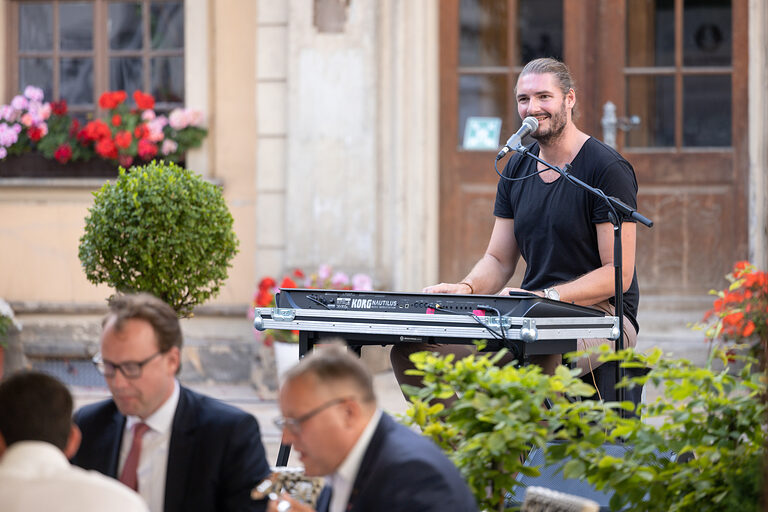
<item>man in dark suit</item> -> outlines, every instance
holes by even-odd
[[[139,492],[152,512],[264,510],[267,502],[251,500],[250,491],[270,473],[256,418],[243,411],[180,386],[176,378],[180,365],[182,338],[180,324],[173,309],[162,301],[148,294],[115,296],[110,302],[110,311],[104,320],[101,338],[101,353],[93,359],[104,375],[112,395],[111,399],[84,407],[77,412],[74,418],[83,435],[82,445],[72,461],[83,468],[94,469],[118,479]]]
[[[387,512],[444,511],[461,512],[477,510],[476,502],[457,469],[432,441],[401,425],[377,408],[371,376],[360,361],[341,344],[318,348],[287,373],[279,395],[279,404],[283,417],[275,421],[283,430],[283,440],[299,453],[307,476],[327,476],[328,486],[318,499],[317,510],[324,512]],[[291,512],[309,511],[313,509],[284,494],[279,500],[289,503]],[[268,511],[286,510],[286,505],[274,500],[269,505]]]

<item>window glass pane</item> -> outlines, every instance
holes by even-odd
[[[142,90],[142,62],[141,58],[135,57],[122,57],[118,58],[109,58],[109,90],[125,90],[128,95],[128,101],[132,103],[132,93],[136,90]]]
[[[82,2],[60,3],[59,11],[60,31],[60,48],[65,51],[70,50],[91,50],[93,47],[93,10],[92,3]]]
[[[93,61],[89,58],[62,58],[60,61],[61,68],[60,98],[66,100],[68,104],[72,105],[85,104],[92,104],[94,100],[93,83]]]
[[[19,86],[18,91],[23,91],[27,85],[31,85],[42,88],[44,92],[44,96],[45,100],[50,100],[53,96],[53,78],[52,59],[48,58],[21,58],[19,61]]]
[[[683,146],[713,146],[722,147],[731,145],[731,79],[730,75],[686,76],[683,80],[684,95],[683,108]]]
[[[19,51],[52,51],[53,47],[53,8],[51,3],[46,2],[44,3],[23,3],[19,5]]]
[[[674,124],[674,78],[670,76],[628,76],[627,81],[627,111],[629,115],[638,115],[641,120],[640,125],[627,132],[626,145],[630,147],[675,147]]]
[[[184,103],[184,80],[183,57],[179,56],[177,57],[157,57],[151,59],[151,92],[158,102]]]
[[[731,0],[686,0],[684,4],[683,56],[684,66],[729,66],[731,62],[732,36],[731,23]]]
[[[507,66],[507,2],[492,0],[461,0],[459,11],[460,23],[459,40],[459,66]]]
[[[115,2],[109,4],[108,17],[108,30],[109,48],[115,50],[138,50],[142,48],[142,36],[143,38],[141,4],[138,2]]]
[[[674,66],[674,0],[658,0],[654,1],[642,0],[627,0],[627,24],[626,28],[627,36],[627,65],[633,67]]]
[[[459,101],[458,144],[460,145],[463,138],[466,120],[471,116],[492,117],[505,118],[507,111],[507,75],[464,75],[459,78]],[[508,130],[502,122],[501,134],[505,134]]]
[[[521,52],[521,65],[540,57],[552,57],[562,60],[563,50],[563,13],[562,0],[521,0],[519,9],[518,22],[518,46]]]
[[[150,21],[151,29],[152,49],[182,49],[184,41],[183,7],[181,2],[165,2],[161,3],[152,3],[150,11]]]

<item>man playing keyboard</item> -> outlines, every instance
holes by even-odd
[[[614,315],[614,235],[605,201],[570,183],[557,172],[522,154],[513,153],[498,184],[494,211],[495,223],[486,252],[460,283],[442,283],[423,289],[429,293],[481,294],[508,294],[511,290],[532,292],[542,297],[597,308]],[[530,135],[536,142],[527,148],[529,152],[562,169],[568,163],[574,176],[633,207],[637,201],[637,181],[632,166],[613,149],[578,129],[573,121],[576,98],[573,81],[565,64],[554,59],[546,58],[531,61],[521,71],[516,88],[516,101],[521,119],[530,116],[537,118],[538,126]],[[636,345],[638,325],[636,319],[639,294],[635,268],[636,225],[633,221],[622,222],[624,305],[624,348]],[[412,353],[424,350],[455,354],[462,357],[472,352],[474,347],[455,345],[399,344],[392,347],[391,361],[400,384],[420,385],[419,377],[405,375],[405,371],[413,366],[408,357]],[[561,360],[561,354],[531,356],[531,362],[540,365],[546,373],[552,374]],[[506,288],[522,255],[527,266],[521,288]],[[582,350],[602,344],[614,345],[614,341],[607,339],[578,339],[577,348]],[[583,375],[600,364],[594,356],[576,362]]]

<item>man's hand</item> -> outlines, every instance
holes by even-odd
[[[442,283],[426,287],[422,291],[422,293],[436,293],[459,294],[468,294],[472,293],[471,287],[466,283]]]
[[[498,295],[504,296],[508,296],[512,292],[516,292],[532,294],[542,297],[544,296],[542,291],[533,291],[527,290],[520,288],[506,287],[501,290]]]
[[[267,512],[315,512],[315,509],[293,498],[286,493],[282,493],[279,497],[271,495],[267,508]]]

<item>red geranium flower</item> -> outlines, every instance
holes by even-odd
[[[133,157],[130,155],[122,154],[118,156],[118,162],[120,166],[127,168],[131,165],[133,161]]]
[[[58,161],[63,164],[68,162],[72,155],[72,150],[69,144],[63,144],[58,147],[54,153],[54,158]]]
[[[265,277],[259,282],[258,287],[259,290],[269,290],[275,287],[276,286],[276,282],[273,278],[269,277]]]
[[[115,144],[120,148],[125,149],[131,146],[132,138],[130,131],[125,130],[118,132],[115,136]]]
[[[98,154],[104,158],[111,159],[116,159],[118,155],[117,147],[114,142],[111,138],[103,138],[96,143],[95,149]]]
[[[121,122],[122,124],[122,119],[120,115],[116,114],[112,116],[111,120],[111,124],[116,127],[120,126]]]
[[[142,159],[147,160],[155,156],[158,152],[157,145],[146,139],[141,139],[138,143],[138,154]]]
[[[59,101],[54,101],[50,102],[51,112],[55,115],[65,115],[67,112],[67,105],[66,100],[63,99]]]
[[[137,140],[146,138],[149,133],[148,130],[147,126],[144,124],[138,124],[134,130],[134,136]]]
[[[116,91],[108,91],[102,94],[99,100],[99,104],[101,108],[108,109],[114,109],[119,105],[124,102],[127,97],[126,91],[121,90]]]
[[[28,135],[29,139],[35,142],[39,141],[42,137],[44,135],[42,127],[32,125],[28,129]]]
[[[133,97],[139,110],[150,110],[154,108],[155,101],[152,95],[144,93],[141,91],[137,90],[133,92]]]

